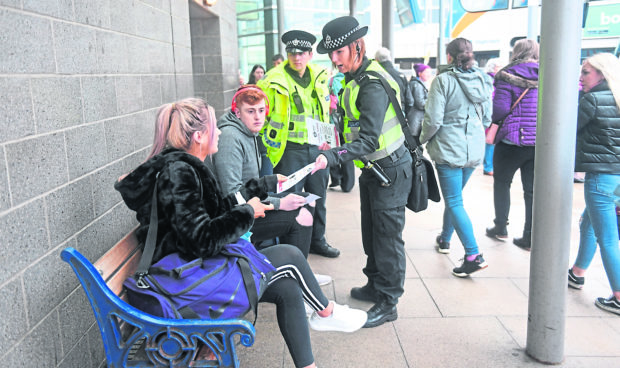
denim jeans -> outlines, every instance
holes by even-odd
[[[455,229],[458,236],[465,249],[465,256],[478,254],[479,252],[476,240],[473,233],[473,227],[468,215],[463,205],[462,191],[475,168],[454,168],[444,164],[436,166],[439,181],[445,205],[443,220],[443,226],[441,235],[441,239],[449,242]]]
[[[491,144],[486,144],[485,142],[485,152],[483,162],[483,171],[486,173],[490,173],[494,171],[493,168],[493,158],[495,145]]]
[[[586,173],[584,185],[584,195],[586,207],[583,213],[580,226],[580,238],[579,249],[575,265],[580,268],[587,269],[596,251],[597,243],[600,247],[603,264],[611,287],[613,291],[620,291],[620,250],[618,240],[618,227],[614,201],[619,198],[613,192],[620,183],[620,175],[615,174]]]

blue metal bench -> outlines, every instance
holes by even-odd
[[[129,305],[122,299],[124,294],[122,284],[126,277],[133,274],[142,255],[133,230],[93,265],[78,251],[70,247],[63,250],[60,258],[70,264],[82,285],[90,302],[102,336],[108,367],[240,367],[235,348],[235,341],[237,337],[244,346],[250,346],[254,343],[255,330],[252,324],[245,320],[206,320],[164,319],[147,314]]]

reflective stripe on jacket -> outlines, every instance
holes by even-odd
[[[278,164],[283,155],[288,141],[302,144],[307,142],[307,131],[305,123],[307,118],[312,118],[329,124],[329,106],[330,102],[327,70],[313,64],[306,65],[311,76],[311,82],[306,89],[296,83],[283,67],[289,63],[286,61],[267,73],[264,79],[259,81],[258,86],[268,95],[270,110],[269,115],[262,134],[268,156],[274,167]],[[294,93],[298,93],[304,112],[299,112],[293,99]]]
[[[374,161],[388,156],[401,146],[405,139],[396,113],[391,103],[390,104],[384,118],[381,134],[379,137],[379,148],[374,152],[365,156],[367,160]],[[360,113],[356,106],[356,102],[359,91],[359,83],[355,80],[351,80],[345,87],[341,101],[341,105],[344,110],[344,128],[343,133],[346,144],[359,138],[359,121]],[[376,61],[372,61],[366,70],[376,72],[385,78],[395,92],[396,97],[400,100],[400,91],[398,85],[393,79]],[[358,160],[354,160],[356,166],[363,167],[363,164]],[[374,79],[378,79],[371,75],[366,75],[367,78]]]

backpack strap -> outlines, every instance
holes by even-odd
[[[151,209],[148,232],[143,252],[134,276],[136,279],[136,286],[145,289],[149,288],[149,286],[144,279],[147,274],[152,261],[156,244],[158,228],[157,194],[157,187],[159,175],[159,171],[156,175],[156,178],[151,203]]]
[[[248,258],[242,255],[226,251],[222,251],[219,253],[228,257],[237,257],[237,264],[239,265],[242,277],[247,294],[250,307],[254,313],[254,320],[253,324],[255,324],[258,314],[258,299],[259,299],[256,285],[251,268],[250,263]]]
[[[148,232],[143,251],[139,264],[134,275],[137,287],[145,289],[149,287],[148,283],[143,278],[148,275],[154,254],[157,239],[158,229],[157,188],[160,171],[156,174],[156,178],[151,203],[151,209]],[[199,187],[201,201],[203,193],[202,182],[198,173],[194,168],[190,166],[196,175]]]

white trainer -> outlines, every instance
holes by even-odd
[[[332,314],[327,317],[322,317],[317,314],[317,312],[313,312],[309,320],[309,325],[313,330],[322,331],[354,332],[361,328],[367,322],[367,314],[365,311],[351,308],[347,305],[340,305],[334,302],[334,306]]]
[[[320,286],[324,286],[330,284],[332,281],[332,277],[328,275],[319,274],[315,273],[314,276],[316,279],[319,285]]]

